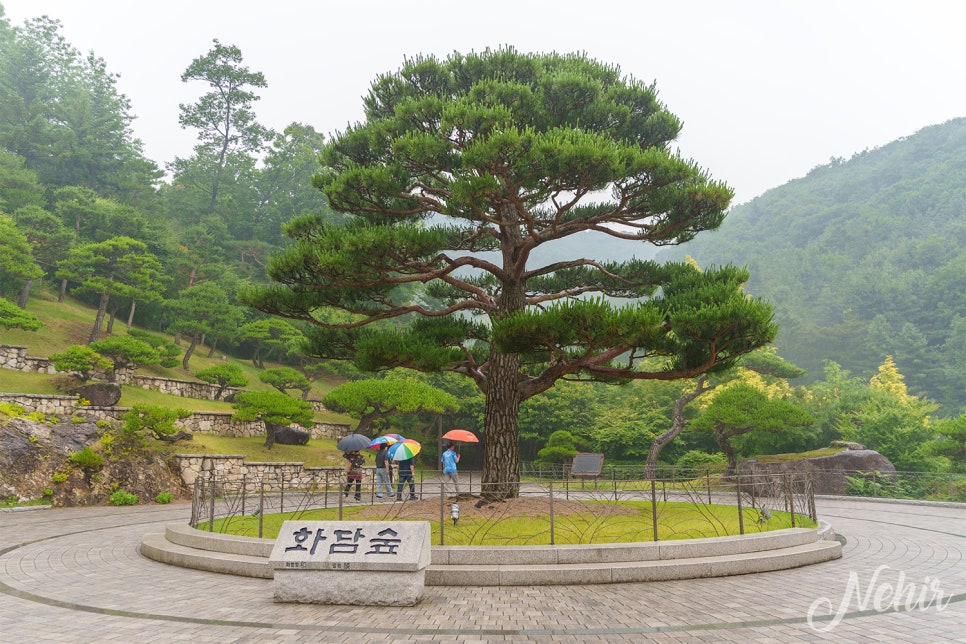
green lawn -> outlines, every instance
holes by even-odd
[[[653,540],[652,514],[651,503],[647,501],[624,501],[619,504],[624,511],[631,509],[629,514],[612,512],[614,504],[587,500],[587,513],[571,513],[554,517],[554,544],[629,543]],[[501,517],[495,520],[477,516],[461,518],[458,525],[452,525],[447,516],[445,530],[445,545],[549,545],[551,541],[550,516]],[[674,503],[658,503],[658,537],[660,541],[734,535],[740,534],[737,508],[732,506]],[[215,521],[214,531],[245,536],[258,536],[260,521],[263,538],[275,538],[283,522],[290,519],[311,520],[339,520],[339,509],[335,507],[266,515],[261,518],[254,516],[237,516]],[[746,534],[776,530],[792,527],[789,513],[775,511],[767,522],[758,525],[758,511],[746,508],[744,512],[744,529]],[[342,512],[343,520],[372,520],[370,506],[344,506]],[[427,520],[395,516],[397,505],[386,505],[385,520]],[[439,544],[439,519],[431,520],[433,545]],[[815,523],[803,516],[796,515],[796,527],[815,527]],[[199,524],[198,529],[207,530],[207,524]]]

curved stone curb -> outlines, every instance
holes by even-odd
[[[433,546],[432,563],[426,570],[426,586],[502,586],[617,583],[715,577],[787,569],[836,559],[842,557],[842,544],[834,539],[834,531],[826,524],[818,529],[795,528],[739,536],[644,543],[523,547],[517,546]],[[267,560],[275,541],[199,531],[181,523],[169,523],[163,534],[147,534],[141,541],[140,552],[145,557],[176,566],[251,577],[273,578]]]

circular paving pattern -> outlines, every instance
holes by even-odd
[[[818,499],[819,516],[847,540],[842,559],[798,569],[732,577],[639,584],[513,587],[427,587],[423,601],[413,608],[274,604],[272,581],[215,574],[167,566],[141,557],[136,549],[144,533],[160,531],[168,521],[188,521],[188,506],[100,507],[0,513],[0,642],[255,642],[534,641],[744,641],[853,641],[966,642],[966,506],[892,503],[838,498]]]

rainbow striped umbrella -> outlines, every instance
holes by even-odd
[[[371,441],[368,447],[370,449],[378,449],[383,444],[392,445],[405,439],[404,437],[398,434],[392,433],[377,437]]]
[[[390,459],[397,461],[406,460],[415,456],[421,449],[421,444],[417,441],[410,439],[405,439],[390,446],[387,453]]]

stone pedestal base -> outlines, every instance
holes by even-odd
[[[365,571],[290,570],[280,569],[275,571],[274,582],[274,598],[276,602],[387,606],[413,606],[421,600],[424,591],[425,569],[411,572]]]
[[[288,520],[283,523],[268,561],[274,572],[274,600],[278,602],[389,606],[413,606],[422,598],[425,582],[425,572],[431,560],[430,525],[425,521],[412,522],[320,521]]]

